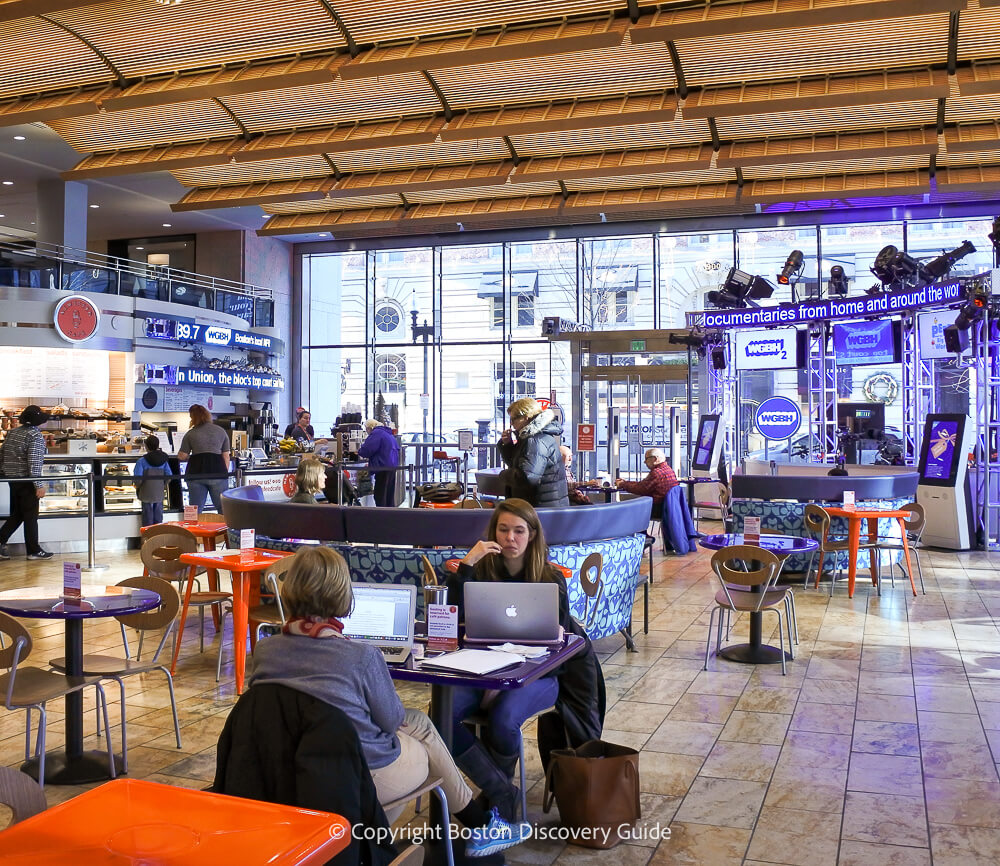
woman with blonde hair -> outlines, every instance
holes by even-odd
[[[555,583],[559,590],[559,619],[565,632],[576,634],[586,641],[585,649],[555,672],[516,689],[492,693],[472,688],[453,688],[453,750],[457,766],[482,789],[489,803],[504,817],[512,819],[519,795],[511,780],[520,749],[522,724],[533,716],[555,704],[568,744],[574,747],[601,736],[605,701],[603,675],[584,631],[570,615],[566,582],[561,572],[548,560],[548,550],[538,514],[526,500],[508,499],[496,504],[485,539],[478,541],[460,563],[456,574],[448,581],[449,602],[462,607],[465,583],[472,581]],[[463,720],[484,711],[488,720],[482,740],[475,738]]]
[[[323,490],[326,482],[326,476],[325,467],[318,458],[310,456],[302,459],[299,463],[296,473],[297,492],[291,498],[289,502],[307,504],[317,504],[316,494]]]
[[[565,472],[559,448],[562,427],[551,410],[545,409],[533,398],[526,397],[511,403],[507,410],[511,424],[503,433],[497,448],[507,468],[500,474],[509,497],[523,499],[537,507],[569,506]]]
[[[531,824],[509,824],[494,811],[487,812],[475,803],[470,789],[429,718],[417,710],[403,708],[380,650],[376,646],[345,638],[341,619],[352,611],[353,597],[348,567],[342,556],[328,547],[300,547],[282,584],[281,597],[289,618],[281,634],[257,643],[250,685],[276,683],[302,692],[342,710],[353,722],[380,801],[386,803],[416,790],[429,775],[440,777],[453,815],[468,828],[466,856],[480,858],[516,845],[530,837]]]

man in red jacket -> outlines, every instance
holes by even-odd
[[[637,495],[651,496],[653,499],[652,514],[657,516],[662,512],[663,502],[667,492],[679,484],[674,471],[668,463],[662,450],[657,447],[646,451],[644,461],[649,471],[648,475],[640,481],[632,482],[621,479],[617,479],[615,483],[618,489]]]

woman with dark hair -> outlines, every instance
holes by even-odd
[[[194,403],[189,409],[191,428],[184,434],[177,456],[181,462],[188,461],[185,473],[188,488],[189,504],[198,506],[199,514],[205,506],[206,497],[210,495],[216,511],[222,514],[221,492],[228,488],[228,474],[230,470],[230,444],[228,431],[213,423],[211,413],[203,406]]]
[[[453,688],[453,748],[456,764],[481,788],[489,803],[510,821],[515,812],[518,794],[511,781],[520,749],[522,723],[554,704],[563,722],[568,740],[574,745],[600,737],[604,712],[604,685],[599,663],[583,630],[570,614],[566,583],[562,574],[548,559],[548,550],[538,515],[530,503],[520,499],[506,499],[496,505],[485,540],[478,541],[460,563],[456,574],[448,582],[450,604],[463,605],[464,584],[472,580],[506,582],[552,582],[559,587],[559,618],[564,630],[584,638],[587,647],[554,673],[519,688],[495,693],[469,688]],[[474,736],[462,720],[484,710],[489,721],[481,742]]]
[[[343,635],[343,619],[353,608],[353,591],[347,563],[340,554],[323,546],[300,548],[282,583],[281,596],[288,618],[281,634],[257,644],[250,684],[275,683],[303,692],[342,710],[353,722],[381,804],[395,800],[417,789],[429,775],[440,778],[453,814],[469,829],[466,856],[483,857],[518,844],[531,836],[531,824],[511,824],[478,806],[435,727],[423,712],[403,708],[381,652],[374,645],[351,640]]]
[[[296,420],[295,424],[289,424],[285,431],[285,438],[291,438],[308,443],[314,442],[314,429],[310,423],[311,419],[311,414],[306,408],[300,407],[296,411]]]

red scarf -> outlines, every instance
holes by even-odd
[[[283,627],[283,634],[303,636],[314,638],[322,638],[343,637],[343,623],[336,618],[332,617],[328,619],[317,617],[304,617],[289,620]]]

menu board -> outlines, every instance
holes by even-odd
[[[3,371],[3,392],[17,398],[31,398],[51,402],[85,400],[107,402],[109,398],[110,376],[109,352],[98,350],[61,349],[30,347],[0,347],[0,367]]]

